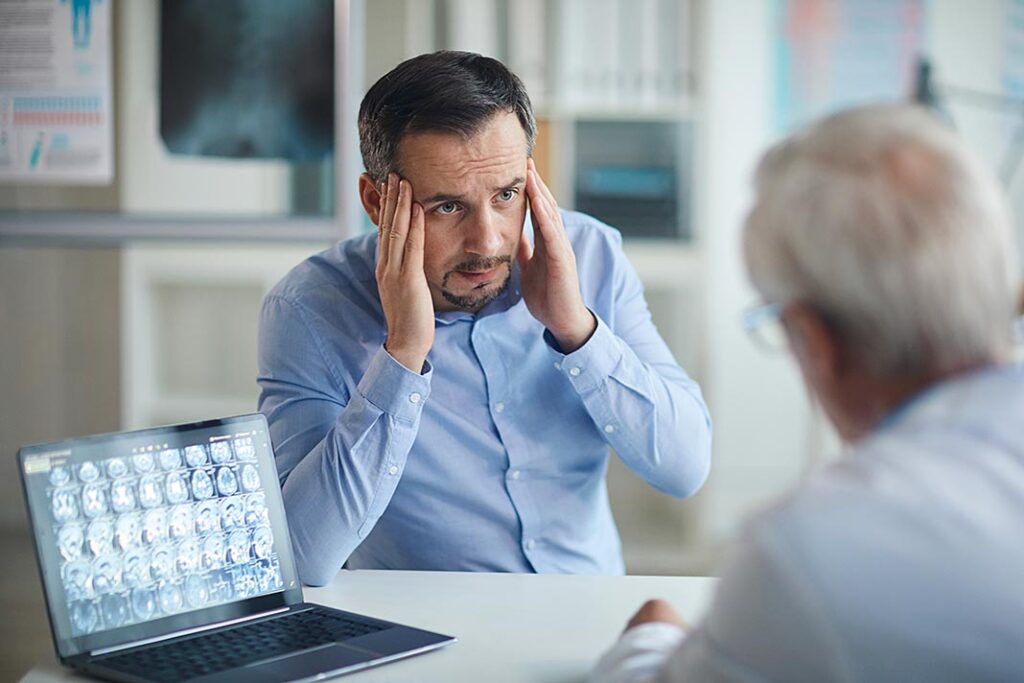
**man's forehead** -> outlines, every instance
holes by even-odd
[[[400,172],[412,182],[416,196],[430,195],[441,192],[448,193],[472,189],[482,184],[501,186],[523,176],[527,157],[526,136],[516,116],[501,116],[493,119],[474,135],[464,136],[454,133],[431,131],[413,133],[404,136],[399,149]]]

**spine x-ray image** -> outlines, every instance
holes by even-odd
[[[165,0],[161,1],[160,134],[172,154],[238,158],[283,159],[295,162],[321,161],[333,153],[334,17],[332,0],[217,0]]]

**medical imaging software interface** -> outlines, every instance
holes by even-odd
[[[283,580],[257,464],[253,434],[238,433],[179,448],[161,444],[136,447],[114,443],[109,448],[127,450],[83,461],[74,458],[54,459],[48,469],[46,493],[72,636],[81,636],[272,592],[283,588]]]

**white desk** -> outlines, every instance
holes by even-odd
[[[307,600],[456,636],[459,641],[442,649],[344,677],[346,683],[437,681],[576,683],[584,681],[598,654],[614,641],[627,620],[646,598],[663,597],[671,601],[688,621],[695,621],[703,614],[711,596],[715,579],[690,577],[610,577],[419,572],[359,571],[341,573],[329,587],[304,590]],[[24,683],[82,680],[51,660],[38,665],[23,678]]]

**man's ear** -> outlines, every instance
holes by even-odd
[[[842,379],[849,366],[842,344],[833,331],[818,313],[803,304],[795,303],[788,307],[784,315],[784,324],[791,347],[808,380],[816,387],[832,386]]]
[[[374,225],[379,225],[379,218],[382,208],[380,191],[369,174],[364,172],[359,176],[359,195],[361,203],[365,211]]]

